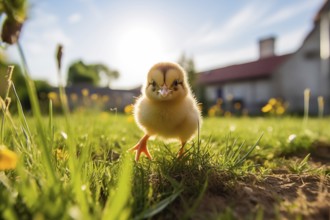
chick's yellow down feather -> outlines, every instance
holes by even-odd
[[[189,86],[186,73],[178,64],[170,62],[162,62],[154,65],[148,73],[146,81],[142,89],[142,94],[136,101],[134,108],[134,115],[136,123],[145,134],[135,146],[129,150],[136,151],[136,155],[135,160],[138,161],[141,153],[144,153],[150,159],[152,159],[147,147],[147,142],[150,136],[157,136],[166,139],[176,139],[181,141],[181,147],[179,151],[179,157],[183,154],[185,143],[191,139],[197,131],[201,123],[201,115],[196,100],[193,95]]]

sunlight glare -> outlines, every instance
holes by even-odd
[[[137,63],[148,60],[153,59],[161,54],[163,50],[161,37],[155,31],[150,28],[141,26],[129,28],[124,30],[117,42],[117,52],[120,57],[131,64]]]
[[[142,24],[138,25],[131,25],[122,29],[121,33],[115,42],[115,52],[118,63],[122,68],[123,72],[124,72],[130,75],[128,78],[133,81],[141,82],[141,76],[145,74],[154,63],[161,61],[164,57],[164,47],[164,37],[154,28],[152,28],[146,24]],[[142,71],[144,72],[137,72],[137,70]]]

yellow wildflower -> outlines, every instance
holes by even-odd
[[[14,152],[6,148],[5,146],[1,145],[0,146],[0,170],[6,170],[15,169],[17,164],[18,158],[17,154]]]
[[[270,112],[272,109],[272,105],[271,104],[267,104],[263,107],[262,107],[261,111],[265,113]]]
[[[89,94],[89,90],[87,89],[82,89],[81,92],[83,96],[87,97]]]
[[[95,101],[98,99],[98,95],[96,94],[92,94],[91,97],[92,100]]]
[[[268,104],[272,105],[272,106],[276,105],[277,101],[275,98],[271,98],[270,100],[269,98]]]
[[[57,93],[55,92],[49,92],[48,94],[48,98],[53,101],[57,99]]]
[[[129,115],[131,116],[128,116],[127,121],[130,122],[134,122],[134,118],[133,115]]]
[[[68,152],[67,154],[64,150],[60,149],[56,149],[55,152],[56,159],[61,160],[66,160],[68,157]]]
[[[213,117],[217,115],[218,106],[216,105],[212,106],[208,111],[208,116]]]
[[[276,113],[277,115],[281,115],[285,113],[285,108],[282,106],[278,106],[276,109]]]
[[[124,111],[126,114],[132,114],[134,109],[134,106],[130,104],[130,105],[125,106]]]

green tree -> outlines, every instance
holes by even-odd
[[[114,70],[112,70],[105,65],[103,64],[85,64],[83,61],[79,60],[70,65],[68,72],[68,76],[67,83],[68,85],[87,84],[96,85],[94,86],[100,85],[100,81],[102,73],[106,77],[108,82],[107,81],[108,86],[113,79],[117,79],[119,76],[119,72]]]
[[[202,103],[202,110],[204,114],[206,112],[208,108],[208,104],[206,100],[205,89],[205,87],[199,84],[198,83],[198,76],[197,72],[195,68],[195,63],[192,57],[187,57],[184,52],[182,54],[178,60],[178,64],[180,64],[186,72],[188,76],[190,86],[199,103]]]
[[[194,61],[192,57],[190,58],[186,57],[185,53],[183,53],[180,57],[178,61],[178,64],[181,65],[186,72],[188,76],[189,83],[193,91],[196,92],[196,79],[197,81],[195,65]]]
[[[116,70],[112,70],[108,68],[108,67],[103,64],[96,64],[91,66],[98,72],[99,76],[103,75],[107,79],[107,83],[105,84],[110,87],[112,81],[119,78],[119,72]]]

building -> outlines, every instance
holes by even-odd
[[[242,107],[252,114],[260,114],[261,107],[266,104],[271,97],[280,98],[288,103],[288,111],[294,113],[302,113],[304,110],[304,91],[307,87],[311,90],[310,105],[310,112],[317,115],[318,109],[317,99],[320,95],[324,98],[325,108],[325,113],[330,113],[330,70],[329,66],[330,46],[330,5],[329,1],[326,1],[315,17],[314,22],[314,27],[306,37],[299,49],[295,53],[276,56],[275,51],[276,38],[272,37],[260,40],[259,43],[259,59],[252,62],[229,66],[202,72],[199,77],[199,84],[205,87],[205,97],[209,105],[215,103],[219,98],[223,99],[230,111],[230,109],[233,103],[240,103]]]

